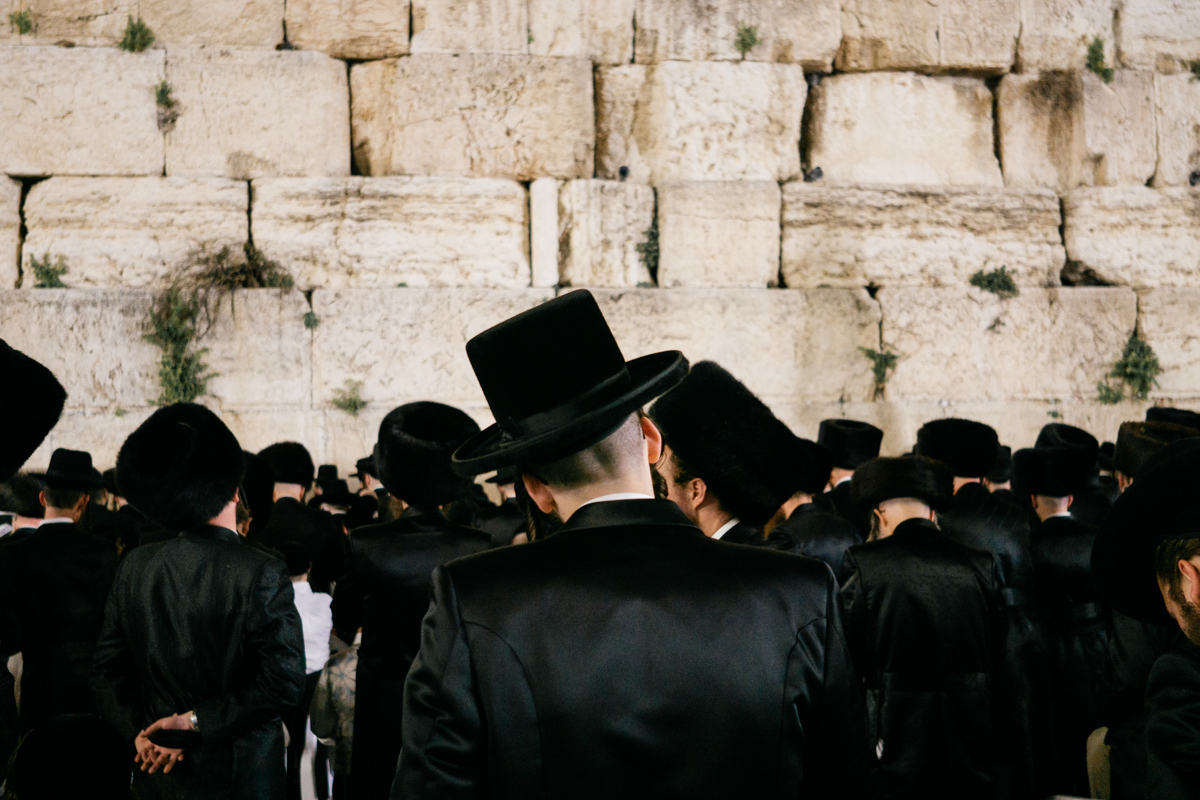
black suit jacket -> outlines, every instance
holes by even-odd
[[[852,503],[850,490],[852,482],[848,480],[841,483],[823,495],[829,502],[837,514],[854,526],[858,533],[861,541],[866,541],[870,534],[871,523],[870,514],[859,509]]]
[[[765,540],[760,529],[739,521],[726,532],[719,541],[731,544],[740,544],[756,546],[762,546],[766,544]]]
[[[863,542],[857,530],[853,525],[837,515],[823,510],[814,503],[807,503],[796,508],[788,519],[773,529],[767,540],[768,546],[785,552],[817,558],[827,564],[836,576],[841,576],[844,557],[849,547]]]
[[[518,533],[527,532],[528,520],[515,498],[508,498],[498,505],[479,508],[475,513],[472,523],[473,527],[490,535],[494,547],[510,545]]]
[[[1151,671],[1146,693],[1148,717],[1146,727],[1146,748],[1148,759],[1148,797],[1152,800],[1186,800],[1200,797],[1200,646],[1184,642],[1159,658]]]
[[[845,558],[841,597],[850,652],[868,691],[868,735],[877,747],[876,778],[878,797],[943,797],[986,798],[996,794],[993,717],[993,683],[1003,663],[1005,628],[1000,576],[989,555],[958,544],[943,535],[931,521],[913,519],[900,524],[890,537],[849,548]]]
[[[402,713],[404,680],[419,648],[421,624],[429,605],[433,569],[457,558],[489,549],[491,537],[480,531],[451,523],[438,511],[425,512],[410,506],[393,522],[356,529],[350,536],[348,568],[334,595],[334,623],[342,638],[352,642],[356,628],[362,627],[356,679],[355,736],[352,757],[352,793],[357,798],[386,798],[393,780],[401,744],[400,718]]]
[[[117,568],[118,556],[115,543],[90,535],[74,523],[44,524],[24,540],[15,542],[0,552],[0,650],[5,656],[22,651],[24,662],[22,679],[21,728],[25,731],[56,715],[95,713],[89,687],[92,658],[103,620],[105,604]]]
[[[167,775],[136,772],[134,784],[142,798],[282,798],[284,794],[284,750],[280,715],[299,701],[305,684],[305,662],[302,630],[286,565],[244,543],[234,531],[206,526],[159,543],[139,546],[122,561],[106,608],[103,630],[95,652],[92,688],[99,713],[129,740],[154,720],[193,709],[204,741]]]
[[[343,574],[345,567],[345,538],[327,512],[303,504],[291,497],[282,497],[273,505],[268,523],[254,538],[259,543],[276,550],[288,543],[301,544],[307,551],[313,565],[309,580],[314,592],[330,593],[332,586]]]
[[[552,538],[462,559],[435,571],[432,605],[423,625],[421,649],[405,687],[404,744],[392,798],[605,798],[858,797],[866,760],[857,683],[845,648],[834,578],[825,565],[762,548],[740,547],[708,539],[668,500],[625,500],[583,505]]]

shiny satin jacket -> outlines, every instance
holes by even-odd
[[[1003,662],[1005,628],[1000,577],[989,555],[950,541],[931,521],[915,519],[901,523],[890,537],[849,548],[845,559],[840,593],[850,651],[867,690],[868,735],[876,749],[876,784],[879,797],[941,797],[984,798],[995,796],[993,681]]]
[[[304,689],[305,661],[301,622],[294,603],[292,584],[285,564],[247,545],[233,530],[206,526],[165,541],[135,548],[122,562],[106,606],[104,624],[94,655],[92,689],[98,712],[129,740],[154,720],[194,709],[204,741],[167,775],[135,772],[134,784],[142,798],[283,798],[284,789],[284,750],[280,714],[298,702]]]
[[[788,519],[773,529],[767,540],[768,546],[785,552],[817,558],[827,564],[836,576],[840,576],[846,551],[852,546],[863,542],[853,524],[833,513],[827,512],[814,503],[807,503],[796,508]]]
[[[814,560],[708,539],[668,500],[623,500],[585,505],[550,539],[459,560],[435,571],[432,604],[422,628],[422,646],[405,688],[404,743],[392,798],[702,798],[859,797],[866,759],[858,686],[845,648],[834,579],[826,566]]]

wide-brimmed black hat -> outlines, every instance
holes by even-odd
[[[1147,409],[1145,417],[1146,422],[1162,422],[1185,426],[1194,429],[1200,429],[1200,413],[1184,409],[1154,406]]]
[[[852,502],[861,511],[868,512],[888,500],[900,498],[912,498],[922,501],[935,511],[942,511],[948,506],[953,494],[953,476],[944,463],[920,456],[908,455],[899,457],[877,458],[859,465],[851,479],[850,490]]]
[[[348,481],[341,479],[326,482],[321,494],[313,497],[309,502],[310,506],[318,508],[322,505],[340,506],[349,508],[354,502],[357,495],[350,491]]]
[[[1113,468],[1129,478],[1136,478],[1145,463],[1156,453],[1175,441],[1200,436],[1200,430],[1168,422],[1126,422],[1121,424],[1113,454]]]
[[[219,514],[233,498],[243,477],[244,459],[242,450],[235,436],[213,412],[197,404],[181,403],[159,408],[126,439],[117,456],[117,484],[122,496],[146,517],[169,530],[178,531],[202,525]]]
[[[355,465],[356,469],[355,476],[361,480],[364,475],[370,475],[378,479],[378,470],[375,459],[374,453],[357,460]]]
[[[992,468],[984,478],[994,484],[1002,484],[1007,483],[1012,480],[1013,474],[1013,457],[1011,447],[1004,445],[1000,445],[997,449],[997,456]]]
[[[52,453],[45,477],[46,485],[52,489],[89,491],[104,487],[103,477],[92,465],[92,458],[89,452],[59,448]]]
[[[947,418],[927,422],[918,432],[914,453],[939,461],[949,467],[954,476],[965,478],[984,478],[995,464],[999,446],[999,441],[995,430],[986,424],[964,419]]]
[[[1044,426],[1039,433],[1034,446],[1040,448],[1049,448],[1068,447],[1082,450],[1090,462],[1095,464],[1098,458],[1100,444],[1096,437],[1082,428],[1063,423],[1051,423]]]
[[[1085,447],[1038,447],[1019,450],[1013,455],[1013,478],[1017,491],[1024,495],[1040,495],[1050,497],[1064,497],[1077,494],[1085,488],[1093,473],[1095,466],[1095,458]]]
[[[318,466],[316,473],[315,482],[324,492],[326,485],[332,486],[339,478],[337,466],[332,464],[323,464]]]
[[[473,481],[455,472],[451,463],[452,454],[469,439],[479,433],[479,425],[466,413],[449,405],[425,401],[406,404],[389,412],[380,425],[376,457],[380,472],[380,479],[389,493],[414,506],[425,508],[444,505],[464,497],[472,491]]]
[[[858,465],[878,456],[884,431],[865,422],[846,419],[827,419],[822,421],[819,426],[817,443],[827,448],[832,457],[834,467],[850,470],[856,469]]]
[[[1195,487],[1200,481],[1200,438],[1190,438],[1167,445],[1147,461],[1137,479],[1116,501],[1102,523],[1093,543],[1091,567],[1094,582],[1103,600],[1125,615],[1148,622],[1170,622],[1156,579],[1156,549],[1164,540],[1200,538],[1200,521],[1196,516],[1193,499]]]
[[[270,445],[257,454],[265,460],[271,468],[276,482],[296,484],[307,488],[311,486],[314,480],[315,467],[310,453],[304,445],[296,442],[281,442]]]
[[[732,375],[714,362],[705,361],[694,365],[686,377],[652,405],[648,413],[662,433],[664,442],[697,478],[702,479],[725,511],[751,525],[758,525],[770,519],[787,499],[798,490],[797,473],[791,460],[796,456],[795,436],[760,399]]]
[[[18,470],[43,441],[60,417],[66,398],[65,390],[50,371],[38,362],[9,346],[0,339],[0,375],[4,376],[7,386],[0,394],[0,460],[0,480],[5,480]]]
[[[496,422],[463,445],[454,455],[455,469],[465,475],[473,475],[511,465],[554,461],[591,446],[609,434],[636,410],[677,384],[687,372],[687,360],[678,350],[657,353],[626,361],[593,296],[586,289],[567,293],[513,317],[481,333],[466,343],[467,354]]]

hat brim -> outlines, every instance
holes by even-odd
[[[645,356],[628,361],[626,366],[630,376],[631,388],[624,394],[600,407],[575,415],[569,423],[544,432],[521,438],[509,438],[496,423],[467,440],[454,454],[451,465],[459,475],[470,476],[523,463],[554,460],[585,448],[603,438],[628,415],[676,385],[688,374],[688,361],[680,351],[666,351]]]

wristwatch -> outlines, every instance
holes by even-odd
[[[190,723],[194,731],[199,732],[199,725],[197,716],[194,711],[190,715]]]

